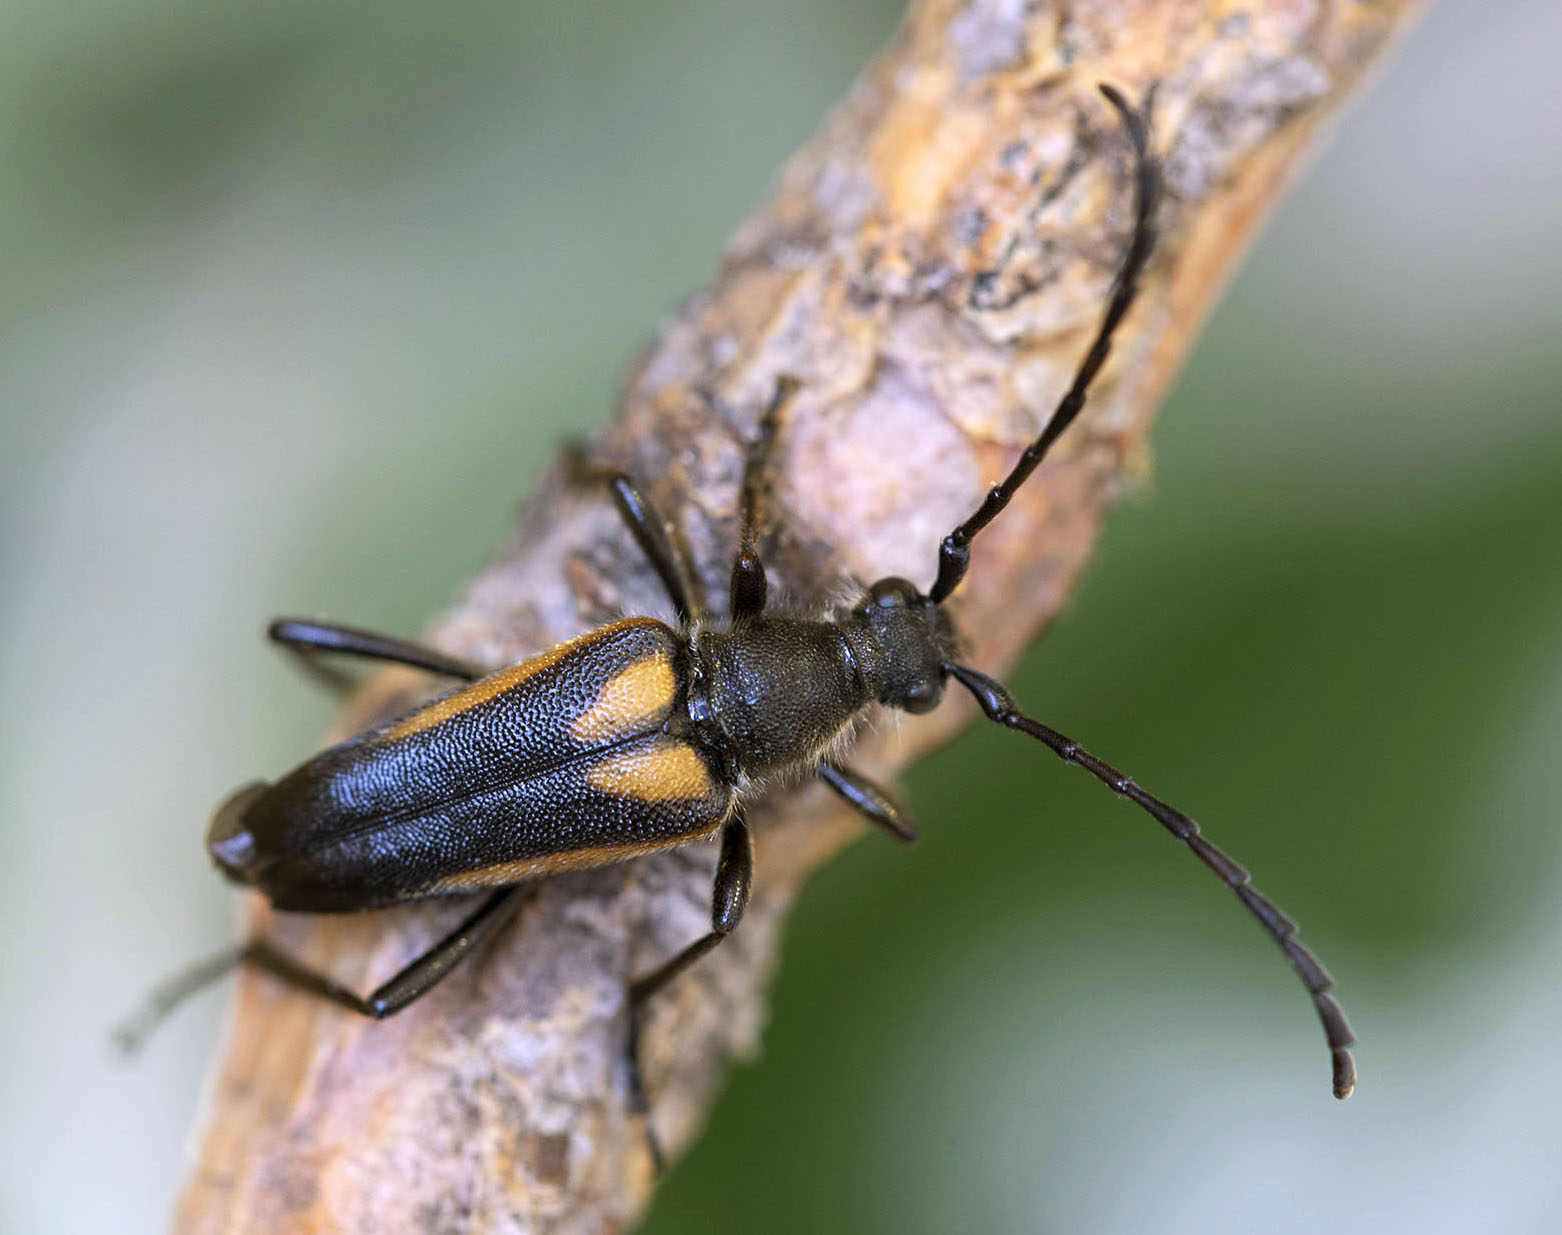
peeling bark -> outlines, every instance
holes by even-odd
[[[1224,279],[1323,125],[1419,9],[1418,0],[1271,0],[1241,6],[1209,0],[1090,0],[1030,6],[999,0],[923,0],[815,140],[784,169],[775,195],[732,240],[715,280],[665,323],[629,378],[617,418],[593,446],[598,459],[628,468],[669,516],[718,611],[736,538],[735,502],[744,446],[779,375],[802,380],[780,436],[766,561],[789,600],[811,607],[888,573],[931,583],[939,538],[967,513],[1049,415],[1097,321],[1130,223],[1127,145],[1095,85],[1108,80],[1135,98],[1156,84],[1154,142],[1166,168],[1160,251],[1085,414],[1006,515],[976,542],[972,572],[953,603],[976,665],[1001,672],[1059,609],[1086,560],[1107,507],[1144,465],[1146,427]],[[643,1125],[627,1111],[625,986],[706,929],[715,846],[696,844],[654,858],[544,881],[500,937],[428,998],[383,1024],[358,1019],[257,975],[241,976],[204,1138],[176,1219],[180,1232],[607,1232],[632,1226],[655,1187]],[[731,1057],[755,1051],[784,917],[805,877],[862,829],[824,788],[771,791],[749,814],[757,832],[756,893],[740,931],[657,1000],[644,1047],[656,1128],[674,1157],[695,1136]],[[601,494],[570,488],[555,474],[524,508],[511,539],[430,632],[435,645],[498,667],[629,611],[669,616],[655,580]],[[254,903],[249,925],[363,990],[395,970],[465,909],[455,902],[339,919],[278,915]],[[973,709],[952,697],[935,715],[864,731],[852,757],[866,772],[886,777],[971,718]],[[414,673],[390,669],[373,678],[340,725],[347,733],[428,688]]]

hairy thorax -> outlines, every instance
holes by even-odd
[[[815,761],[874,699],[840,627],[834,622],[787,616],[764,616],[730,630],[696,629],[691,636],[691,659],[687,711],[693,725],[707,737],[736,776],[757,777],[796,764]]]

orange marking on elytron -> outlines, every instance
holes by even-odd
[[[692,747],[678,741],[660,741],[649,747],[634,748],[609,756],[590,768],[585,779],[591,787],[615,798],[627,798],[649,803],[663,803],[677,801],[696,801],[710,797],[715,792],[708,767]]]
[[[645,619],[628,619],[602,628],[560,645],[531,659],[497,672],[464,689],[435,702],[406,718],[385,733],[384,740],[393,741],[426,731],[469,710],[476,708],[553,666],[584,644],[608,637],[620,630],[645,623]]]
[[[681,845],[715,832],[725,820],[724,814],[698,830],[672,837],[616,846],[591,847],[530,858],[446,876],[431,886],[430,893],[436,894],[510,885],[543,875],[606,865]]]
[[[586,746],[613,738],[640,733],[658,724],[670,710],[676,697],[677,682],[670,659],[665,652],[659,650],[650,656],[628,666],[604,684],[595,702],[577,717],[571,728],[573,739]]]

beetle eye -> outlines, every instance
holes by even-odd
[[[914,586],[907,580],[896,577],[887,577],[876,582],[869,588],[869,600],[872,605],[885,608],[907,607],[917,599],[919,594]]]

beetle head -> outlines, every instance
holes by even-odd
[[[942,667],[955,657],[956,638],[952,623],[940,607],[908,580],[891,576],[873,583],[852,611],[871,630],[879,657],[879,703],[915,714],[932,711],[942,699],[947,675]]]

